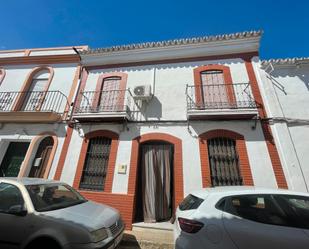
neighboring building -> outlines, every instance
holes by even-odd
[[[66,120],[70,109],[70,104],[75,96],[75,92],[78,84],[80,65],[80,58],[76,53],[72,47],[64,47],[60,48],[34,49],[0,51],[0,176],[24,176],[49,178],[53,178],[58,163],[61,159],[59,157],[62,150],[63,142],[66,135],[67,124]],[[88,48],[79,46],[76,50],[82,50]]]
[[[59,161],[54,178],[64,181],[74,186],[87,198],[113,206],[119,209],[129,229],[133,223],[138,221],[155,222],[171,218],[173,211],[178,204],[191,190],[206,187],[224,185],[248,185],[287,188],[287,183],[273,139],[256,77],[259,73],[259,61],[258,52],[261,32],[246,32],[235,34],[121,46],[89,50],[80,53],[83,67],[77,97],[73,107],[70,124],[62,147],[61,160],[55,160],[55,164]],[[53,170],[49,177],[53,177]]]
[[[309,65],[309,58],[290,58],[282,59],[262,61],[261,66],[261,76],[259,82],[265,105],[275,139],[283,166],[289,189],[308,192],[309,176],[309,149]]]

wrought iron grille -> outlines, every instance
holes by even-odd
[[[107,91],[89,91],[81,92],[80,95],[80,103],[78,107],[77,105],[75,112],[80,113],[103,112],[115,112],[126,111],[127,109],[126,94],[126,90],[109,90]]]
[[[239,159],[238,154],[236,148],[236,144],[235,140],[227,138],[219,137],[218,138],[208,139],[208,151],[210,166],[212,186],[226,186],[239,185],[243,185],[243,181],[240,173],[239,164]]]
[[[23,111],[27,112],[28,111],[47,111],[59,113],[62,113],[67,105],[68,105],[67,98],[62,92],[58,91],[27,91],[23,92],[0,92],[0,112]],[[16,107],[17,102],[21,102],[21,106]]]
[[[94,190],[103,191],[106,177],[109,158],[111,145],[111,139],[104,137],[95,137],[90,139],[87,151],[86,158],[82,174],[80,185],[80,189]]]
[[[206,84],[198,86],[191,86],[187,85],[186,93],[187,101],[187,110],[204,109],[226,109],[249,108],[256,108],[256,104],[254,100],[250,85],[249,83],[234,83],[232,84]]]

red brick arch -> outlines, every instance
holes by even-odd
[[[86,157],[87,150],[88,148],[89,140],[94,137],[101,136],[106,137],[112,139],[110,152],[108,164],[107,173],[105,182],[104,191],[105,192],[111,193],[112,192],[112,188],[116,159],[119,141],[118,138],[119,138],[118,134],[111,131],[105,130],[98,130],[87,133],[85,136],[83,142],[77,167],[73,185],[78,190],[82,175],[82,173]],[[84,194],[88,192],[93,192],[91,191],[85,191],[84,190],[80,191]],[[97,192],[98,195],[101,192]]]
[[[227,130],[223,130],[219,129],[217,130],[212,130],[199,135],[199,139],[200,157],[201,163],[202,181],[203,187],[211,187],[211,176],[209,158],[208,153],[208,149],[207,140],[218,137],[223,137],[233,139],[236,141],[236,148],[239,156],[240,170],[244,185],[254,185],[250,166],[247,151],[245,140],[243,135],[240,134],[233,131]]]
[[[194,69],[194,77],[195,93],[197,105],[203,104],[202,101],[202,82],[201,73],[205,71],[218,70],[223,72],[224,81],[226,85],[226,89],[228,97],[228,100],[231,105],[235,104],[236,100],[235,94],[234,91],[232,84],[233,84],[230,68],[227,66],[215,64],[209,64],[211,65],[206,65],[200,66]]]
[[[135,195],[137,179],[137,174],[139,154],[139,148],[140,144],[151,141],[160,141],[167,142],[174,145],[174,168],[173,166],[174,174],[174,207],[177,207],[179,203],[183,200],[184,195],[183,172],[182,149],[182,143],[181,139],[171,135],[163,133],[149,133],[135,138],[132,142],[131,158],[130,167],[129,179],[128,190],[128,194]],[[132,212],[132,220],[134,218]]]

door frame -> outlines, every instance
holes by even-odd
[[[134,210],[133,219],[135,220],[138,208],[141,206],[139,205],[137,206],[138,202],[142,202],[138,204],[144,205],[144,204],[143,200],[138,201],[139,197],[143,197],[139,187],[140,187],[143,180],[143,174],[141,174],[142,170],[142,161],[141,163],[142,157],[142,147],[145,145],[168,145],[172,147],[172,152],[171,150],[172,156],[172,160],[170,167],[170,184],[171,190],[170,188],[171,200],[171,209],[170,207],[171,215],[170,219],[171,218],[173,217],[173,212],[177,208],[173,206],[175,205],[174,198],[175,198],[174,193],[174,153],[175,149],[174,148],[174,144],[164,141],[155,141],[151,140],[141,143],[140,142],[139,151],[139,155],[137,169],[137,174],[135,196],[135,200],[134,200],[136,208]]]
[[[20,172],[22,171],[25,164],[27,155],[29,152],[31,145],[31,140],[29,139],[2,139],[0,143],[0,167],[1,165],[9,147],[10,143],[14,142],[19,143],[24,142],[29,143],[29,145],[25,155],[25,157],[22,163],[21,164],[19,171],[18,177],[20,176]]]
[[[45,171],[43,179],[47,179],[48,178],[52,165],[56,152],[58,145],[58,138],[56,134],[52,132],[44,132],[42,133],[41,133],[31,140],[31,142],[26,155],[25,158],[24,162],[22,166],[19,174],[18,177],[27,177],[30,172],[34,158],[35,156],[40,143],[45,137],[50,136],[52,137],[54,142],[50,157],[49,156],[48,164]]]
[[[164,142],[174,145],[173,172],[173,208],[174,208],[173,212],[175,212],[176,208],[184,198],[184,190],[183,171],[182,148],[182,140],[174,136],[164,133],[150,133],[139,136],[132,140],[131,159],[130,163],[130,167],[128,187],[128,194],[133,196],[134,200],[131,218],[133,224],[135,217],[134,211],[136,207],[136,197],[137,199],[136,191],[138,171],[139,160],[140,156],[140,145],[146,142]]]

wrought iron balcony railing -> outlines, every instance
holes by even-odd
[[[65,109],[68,104],[67,98],[62,92],[58,91],[28,91],[24,92],[0,92],[0,112],[11,112],[15,111],[28,112],[53,112],[58,114],[63,113]]]
[[[209,85],[191,86],[187,85],[186,91],[187,105],[187,110],[204,110],[237,109],[256,109],[256,104],[251,90],[250,83],[235,83],[233,84],[223,84]]]
[[[127,115],[131,117],[137,112],[138,108],[129,89],[124,90],[119,90],[97,91],[84,91],[80,93],[74,112],[74,115],[82,116],[84,114],[96,114],[100,115],[104,114],[108,115],[111,113],[122,115],[123,114]]]

